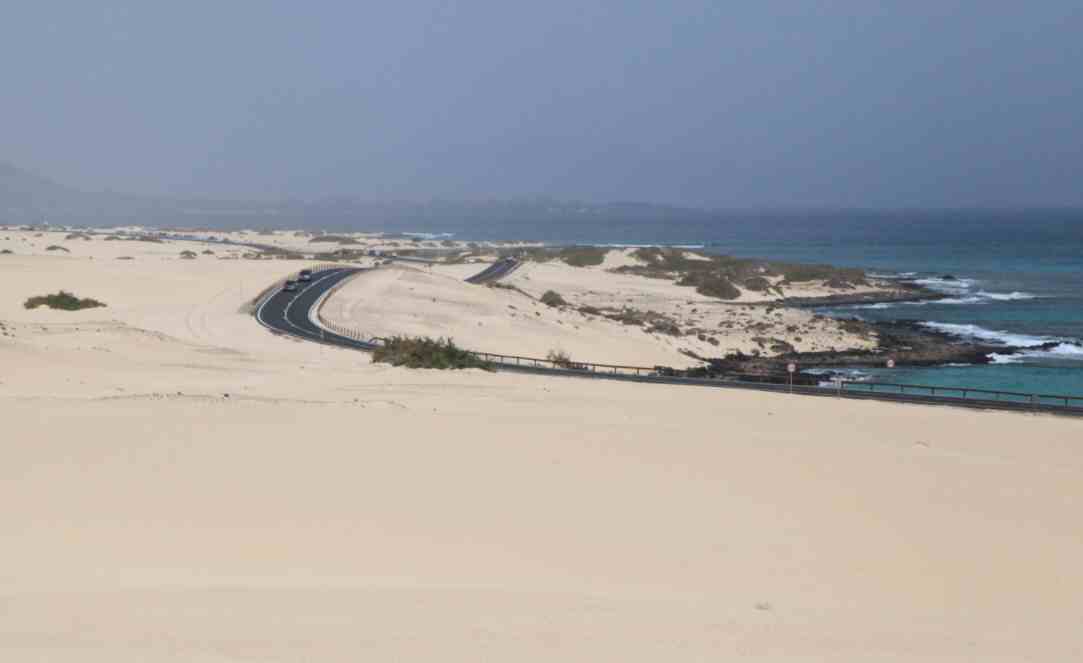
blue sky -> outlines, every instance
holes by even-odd
[[[539,195],[595,201],[630,200],[714,207],[858,206],[863,207],[1083,205],[1083,46],[1083,3],[1055,0],[1036,2],[796,0],[785,2],[496,1],[452,2],[42,2],[6,2],[0,30],[0,84],[3,90],[0,158],[79,187],[181,195],[272,198],[347,195],[371,199],[498,198]]]

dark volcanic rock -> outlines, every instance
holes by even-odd
[[[804,308],[828,306],[841,306],[922,301],[933,301],[946,298],[946,294],[934,291],[917,284],[903,282],[898,284],[896,288],[888,291],[837,294],[824,297],[791,297],[784,299],[781,303],[791,307]]]
[[[990,363],[989,354],[1008,354],[1042,348],[994,345],[961,339],[923,327],[916,322],[899,321],[876,323],[861,323],[877,333],[880,346],[874,350],[859,350],[812,352],[790,352],[774,357],[751,356],[739,352],[718,358],[697,357],[709,365],[698,373],[704,376],[735,376],[762,381],[783,382],[787,380],[786,372],[787,364],[794,361],[800,369],[862,368],[885,366],[888,359],[893,359],[897,366],[937,366],[951,363],[970,364]],[[797,374],[794,384],[815,384],[823,377]]]

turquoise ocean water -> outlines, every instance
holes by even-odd
[[[430,229],[472,239],[527,238],[557,243],[587,243],[624,245],[657,244],[696,246],[715,253],[862,267],[875,274],[916,279],[951,296],[942,302],[838,308],[824,311],[835,316],[856,316],[870,320],[913,320],[961,336],[1017,345],[1035,345],[1052,341],[1059,343],[1052,351],[1031,351],[1020,356],[1000,357],[988,365],[866,371],[872,378],[897,382],[1083,395],[1083,210],[1022,210],[1018,211],[979,211],[722,213],[701,218],[646,222],[641,220],[565,221],[543,225],[518,223],[513,219],[481,229],[468,223]]]

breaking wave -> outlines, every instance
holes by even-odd
[[[977,325],[929,322],[922,322],[921,326],[960,338],[976,340],[999,345],[1034,349],[1011,354],[1003,353],[993,353],[988,356],[993,363],[1008,364],[1038,359],[1075,360],[1083,361],[1083,343],[1075,339],[1070,339],[1014,333],[987,329]]]

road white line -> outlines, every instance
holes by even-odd
[[[289,312],[296,300],[305,291],[301,291],[290,300],[283,310],[283,318],[287,324],[303,334],[316,338],[320,338],[320,335],[300,327],[292,322],[289,318]],[[345,269],[333,269],[326,275],[314,281],[311,281],[306,288],[306,290],[325,280],[341,273]]]

